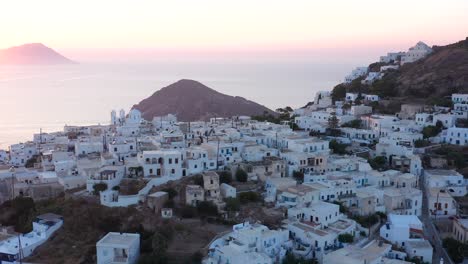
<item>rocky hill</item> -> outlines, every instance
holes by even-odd
[[[156,116],[166,115],[170,113],[175,114],[180,121],[188,121],[207,120],[212,117],[231,117],[237,115],[246,115],[248,116],[268,114],[275,115],[275,112],[259,104],[241,97],[222,94],[196,81],[183,79],[161,89],[139,103],[133,106],[133,108],[140,110],[143,116],[146,120],[151,120]]]
[[[44,65],[67,64],[74,64],[77,63],[63,56],[57,52],[41,43],[31,43],[0,50],[0,65],[4,64],[13,65]]]
[[[343,96],[346,91],[353,92],[373,93],[387,99],[396,98],[404,102],[423,101],[427,103],[432,103],[438,101],[442,98],[456,92],[468,92],[468,38],[464,40],[445,46],[433,46],[433,52],[425,58],[415,62],[406,64],[397,70],[387,72],[381,80],[377,81],[370,85],[364,85],[360,83],[360,79],[357,79],[350,84],[341,84],[335,87],[333,92],[336,100]],[[370,69],[380,68],[380,63],[374,63],[369,66]]]

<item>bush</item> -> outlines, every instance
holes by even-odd
[[[332,140],[331,140],[329,144],[329,148],[333,150],[333,154],[334,153],[338,154],[343,155],[347,153],[346,149],[347,145],[346,144],[342,144],[337,141],[334,139]]]
[[[175,203],[173,199],[171,199],[166,201],[165,201],[163,205],[165,209],[166,208],[173,208],[175,207]]]
[[[342,243],[352,243],[354,240],[354,236],[352,234],[346,233],[344,234],[340,234],[338,237],[338,241]]]
[[[379,218],[378,214],[371,214],[373,215],[363,216],[356,216],[352,217],[352,219],[359,223],[362,227],[368,228],[379,222]]]
[[[458,263],[462,262],[465,257],[468,256],[468,245],[460,242],[452,238],[445,238],[443,241],[443,247],[446,248],[447,252],[452,260],[457,263]]]
[[[296,257],[293,253],[289,252],[288,252],[282,262],[282,264],[318,264],[318,261],[315,259],[309,259],[307,260],[301,257]]]
[[[185,206],[180,209],[180,214],[182,218],[191,218],[195,217],[197,213],[197,209],[195,207],[189,206]]]
[[[120,186],[117,185],[113,187],[112,190],[117,191],[121,190],[120,189]]]
[[[218,210],[216,205],[211,202],[207,201],[202,201],[197,204],[197,210],[200,215],[205,216],[217,216],[218,214]]]
[[[415,141],[414,144],[416,148],[420,148],[429,146],[430,144],[431,143],[427,140],[419,139]]]
[[[424,138],[428,138],[437,136],[442,130],[442,127],[429,125],[429,126],[424,127],[422,133]]]
[[[94,184],[93,187],[94,193],[95,195],[99,195],[100,192],[103,191],[107,190],[108,187],[106,183],[96,183],[98,184]]]
[[[299,171],[293,171],[292,175],[295,180],[299,182],[303,182],[304,180],[304,173]]]
[[[361,128],[362,124],[362,121],[358,119],[355,120],[353,120],[343,124],[341,127],[360,128]]]
[[[239,194],[239,199],[241,204],[246,204],[250,202],[255,202],[260,201],[260,196],[259,194],[255,192],[250,191],[248,192],[243,192]]]
[[[366,236],[366,232],[364,231],[360,231],[360,234],[359,232],[360,236],[365,237]]]
[[[386,163],[386,157],[382,156],[378,156],[368,161],[371,167],[375,170],[383,169],[385,167]]]
[[[243,169],[239,168],[236,171],[236,172],[235,176],[237,181],[240,182],[247,182],[248,178],[248,175],[247,174]]]
[[[225,198],[224,200],[226,204],[225,209],[227,211],[231,212],[235,211],[239,211],[240,209],[240,200],[236,198]]]
[[[220,184],[223,183],[224,183],[228,184],[232,182],[232,176],[231,172],[227,171],[221,171],[220,173],[219,171]]]

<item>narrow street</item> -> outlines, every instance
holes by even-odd
[[[431,215],[429,215],[427,194],[425,189],[426,188],[422,187],[423,199],[422,207],[421,220],[424,225],[424,234],[433,246],[434,248],[433,259],[432,263],[440,263],[442,257],[444,264],[455,264],[450,258],[445,250],[442,245],[442,241],[439,234],[434,225],[433,220]],[[425,186],[422,184],[424,181],[422,175],[421,178],[421,186]]]

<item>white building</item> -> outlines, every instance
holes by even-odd
[[[443,131],[442,130],[441,136],[443,143],[464,146],[468,145],[468,128],[450,127],[449,128]]]
[[[384,63],[388,63],[400,61],[401,59],[401,57],[405,55],[405,52],[390,52],[386,54],[388,55],[382,56],[380,58],[380,62]]]
[[[366,75],[368,71],[368,67],[358,67],[353,70],[352,71],[350,74],[345,77],[345,83],[350,83],[354,80],[358,78]]]
[[[149,151],[144,151],[138,155],[138,160],[139,164],[143,167],[143,173],[145,177],[155,176],[158,177],[171,177],[178,178],[186,175],[186,169],[181,167],[184,159],[182,152],[178,150],[171,150],[161,149],[163,150]]]
[[[20,249],[22,258],[30,256],[37,247],[45,243],[63,224],[63,218],[58,215],[48,213],[43,215],[37,216],[33,223],[33,229],[30,233],[17,235],[9,236],[5,239],[0,241],[0,263],[11,264],[20,263]],[[21,240],[21,248],[19,243]]]
[[[468,94],[452,94],[452,102],[455,104],[459,103],[463,104],[467,104],[468,102]]]
[[[414,46],[409,49],[401,58],[401,65],[408,63],[414,62],[420,59],[425,58],[428,54],[432,53],[432,49],[426,44],[420,41]]]
[[[420,240],[423,238],[423,225],[417,216],[413,215],[403,215],[389,214],[387,217],[387,223],[380,228],[380,236],[384,239],[392,243],[397,244],[400,246],[405,247],[407,242],[413,239]]]
[[[455,196],[465,196],[467,193],[467,186],[463,175],[453,170],[447,170],[437,169],[433,170],[424,170],[425,188],[445,188],[450,195]]]
[[[237,195],[236,188],[232,186],[225,183],[223,183],[220,185],[220,189],[221,195],[223,198],[236,198]]]
[[[134,264],[138,262],[140,247],[140,234],[110,232],[100,240],[96,244],[97,264],[119,263],[128,264]]]
[[[229,233],[222,237],[210,243],[208,257],[202,262],[206,264],[235,264],[258,263],[265,264],[280,263],[286,254],[286,249],[283,245],[287,243],[289,239],[288,231],[284,229],[276,230],[270,230],[266,226],[258,224],[250,224],[247,222],[233,226],[233,232]]]

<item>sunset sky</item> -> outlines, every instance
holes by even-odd
[[[213,1],[205,0],[189,1],[173,0],[169,1],[91,0],[70,1],[56,0],[26,1],[1,1],[0,8],[0,49],[25,43],[39,42],[76,57],[94,53],[103,54],[131,54],[136,51],[141,52],[156,50],[178,52],[261,52],[278,51],[286,52],[321,51],[362,52],[405,49],[420,39],[430,44],[446,44],[465,38],[468,34],[468,0],[382,1],[339,1],[335,0],[319,1],[291,1],[259,0]]]

